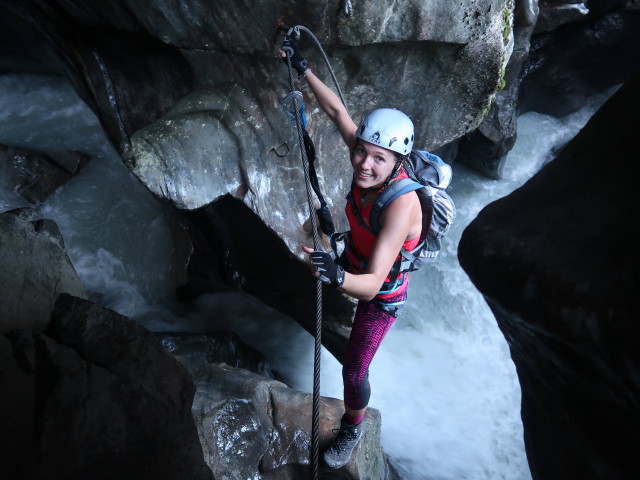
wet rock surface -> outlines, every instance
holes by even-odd
[[[198,359],[177,356],[191,373],[197,388],[193,406],[193,413],[199,432],[206,460],[216,478],[261,478],[267,480],[296,480],[311,476],[310,466],[312,395],[292,390],[281,383],[245,370],[236,369],[224,364],[210,364]],[[320,463],[319,468],[320,478],[358,480],[362,479],[381,480],[393,480],[397,479],[380,446],[381,413],[373,408],[368,410],[363,422],[364,434],[349,463],[339,470],[333,470]],[[319,447],[321,454],[334,438],[333,430],[339,426],[344,408],[340,400],[322,397],[320,401]]]

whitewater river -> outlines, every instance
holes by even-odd
[[[370,373],[372,388],[371,406],[382,410],[382,445],[404,480],[525,480],[531,478],[526,461],[520,412],[520,389],[508,348],[488,307],[458,265],[456,253],[461,232],[485,205],[519,187],[550,159],[552,150],[571,139],[606,98],[594,96],[583,110],[561,119],[530,113],[519,117],[517,144],[508,157],[503,181],[488,180],[457,164],[450,192],[458,207],[458,217],[436,265],[412,275],[407,312],[394,325],[373,362]],[[153,330],[207,331],[215,318],[217,328],[231,328],[246,343],[258,348],[292,388],[311,392],[313,371],[313,339],[290,319],[242,294],[206,295],[187,308],[173,301],[168,260],[172,249],[169,230],[162,210],[150,193],[127,171],[104,135],[93,113],[83,104],[66,81],[56,77],[11,74],[0,76],[0,143],[42,151],[81,150],[94,156],[82,172],[39,207],[60,226],[70,258],[93,300],[136,320]],[[322,359],[321,395],[342,398],[340,366],[325,350]],[[6,185],[4,164],[0,170],[0,212],[28,204]],[[262,329],[266,315],[274,326],[267,337]]]

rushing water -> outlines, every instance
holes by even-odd
[[[370,375],[373,392],[370,406],[380,409],[383,416],[382,445],[405,480],[525,480],[531,478],[524,453],[519,384],[507,346],[488,307],[457,263],[456,248],[463,230],[485,205],[519,187],[550,159],[552,150],[572,138],[607,96],[593,97],[586,108],[561,120],[532,113],[520,116],[518,140],[507,160],[504,180],[488,180],[457,164],[451,189],[459,214],[436,265],[412,275],[407,311],[390,331],[372,365]],[[39,207],[60,226],[71,260],[93,300],[134,319],[153,330],[198,331],[225,328],[235,331],[244,342],[258,348],[292,388],[312,391],[313,339],[289,318],[238,292],[204,296],[187,308],[173,302],[169,264],[171,253],[170,231],[158,202],[127,170],[107,140],[92,112],[82,103],[66,81],[56,77],[11,74],[0,76],[0,143],[42,151],[81,150],[94,156],[84,170]],[[322,360],[321,395],[342,398],[340,365],[324,350]],[[4,183],[5,165],[0,170],[0,212],[28,204]],[[266,317],[271,335],[263,335]]]

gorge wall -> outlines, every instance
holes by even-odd
[[[515,141],[517,113],[530,109],[561,115],[578,108],[586,95],[629,80],[640,68],[639,1],[594,0],[589,2],[484,0],[380,2],[354,2],[352,15],[345,14],[345,1],[188,2],[116,0],[82,2],[71,0],[6,0],[0,6],[0,71],[64,74],[95,113],[127,166],[172,212],[176,221],[176,262],[184,271],[178,293],[183,299],[226,288],[238,288],[287,313],[312,332],[314,284],[300,260],[300,246],[311,241],[301,226],[308,215],[294,131],[279,103],[289,89],[286,69],[278,55],[277,21],[308,26],[324,45],[355,119],[375,106],[394,106],[407,112],[417,124],[417,147],[438,150],[448,161],[465,163],[493,178],[500,178],[505,156]],[[462,239],[459,259],[493,310],[510,346],[522,387],[526,446],[534,478],[631,478],[638,423],[638,359],[632,348],[638,337],[629,313],[636,310],[629,286],[638,282],[628,267],[634,255],[625,221],[634,215],[625,194],[635,173],[632,113],[637,110],[638,83],[626,87],[563,154],[523,189],[487,208]],[[36,214],[22,212],[17,218],[3,216],[3,225],[22,229],[15,237],[45,246],[60,263],[44,283],[42,302],[26,309],[30,293],[4,328],[37,331],[2,337],[3,356],[25,389],[42,394],[40,380],[70,354],[49,329],[50,311],[62,290],[82,299],[85,292],[71,272],[57,228]],[[350,181],[348,156],[335,131],[303,87],[312,136],[320,157],[319,174],[339,229],[346,228],[341,205]],[[330,292],[326,298],[323,342],[340,359],[354,303]],[[182,409],[174,419],[188,441],[182,454],[197,478],[208,476],[199,452],[193,453],[195,428]],[[249,385],[261,393],[250,400],[262,405],[287,391],[243,372],[233,397]],[[220,392],[195,391],[181,366],[157,353],[184,386],[183,406],[194,397],[219,399]],[[315,72],[329,82],[328,71],[313,43],[304,34],[300,42]],[[301,455],[288,464],[267,457],[273,477],[298,474],[305,466]],[[3,259],[3,295],[22,267],[10,263],[11,251]],[[184,361],[190,371],[215,380],[229,371]],[[212,469],[227,457],[210,444],[204,458]],[[376,478],[391,478],[374,436],[369,440],[381,466]],[[75,371],[95,368],[82,355],[66,365]],[[295,289],[283,288],[273,270],[281,266]],[[43,363],[11,360],[37,351]],[[252,246],[257,240],[269,250],[268,262]],[[353,464],[349,479],[371,473]],[[238,471],[258,471],[258,466],[237,463]],[[270,410],[256,409],[256,418],[269,419]],[[156,353],[155,341],[140,333]],[[375,411],[368,420],[379,427]],[[306,401],[295,396],[290,405]]]
[[[636,267],[638,255],[629,232],[629,223],[635,215],[634,186],[638,170],[637,160],[638,136],[632,119],[640,106],[640,77],[621,88],[563,150],[561,154],[518,190],[486,207],[465,231],[459,245],[459,260],[491,308],[509,344],[522,389],[522,414],[528,459],[534,479],[632,479],[640,474],[635,447],[640,436],[640,359],[637,346],[640,330],[635,318],[639,305],[635,290],[639,280]]]

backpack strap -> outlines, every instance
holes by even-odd
[[[369,218],[369,225],[365,222],[356,205],[352,193],[353,188],[346,197],[349,203],[359,224],[372,234],[377,236],[381,230],[380,221],[380,217],[385,208],[394,200],[400,196],[410,192],[423,188],[425,186],[408,178],[403,178],[393,182],[380,193],[375,203],[372,207]],[[390,272],[392,282],[397,282],[402,268],[408,260],[411,262],[415,260],[415,257],[404,249],[401,252],[401,259],[395,262]],[[351,248],[351,252],[360,262],[359,269],[364,272],[368,260],[358,253],[355,248]],[[386,283],[383,287],[389,287]]]
[[[377,235],[381,231],[380,220],[381,214],[390,203],[398,197],[407,193],[423,188],[425,186],[408,178],[403,178],[391,183],[386,189],[381,192],[371,210],[369,220],[370,225],[373,233]]]
[[[393,268],[397,268],[398,272],[402,273],[411,271],[415,269],[414,265],[417,259],[416,253],[420,251],[425,245],[425,240],[422,240],[411,252],[403,248],[401,250],[401,259],[394,264]]]

